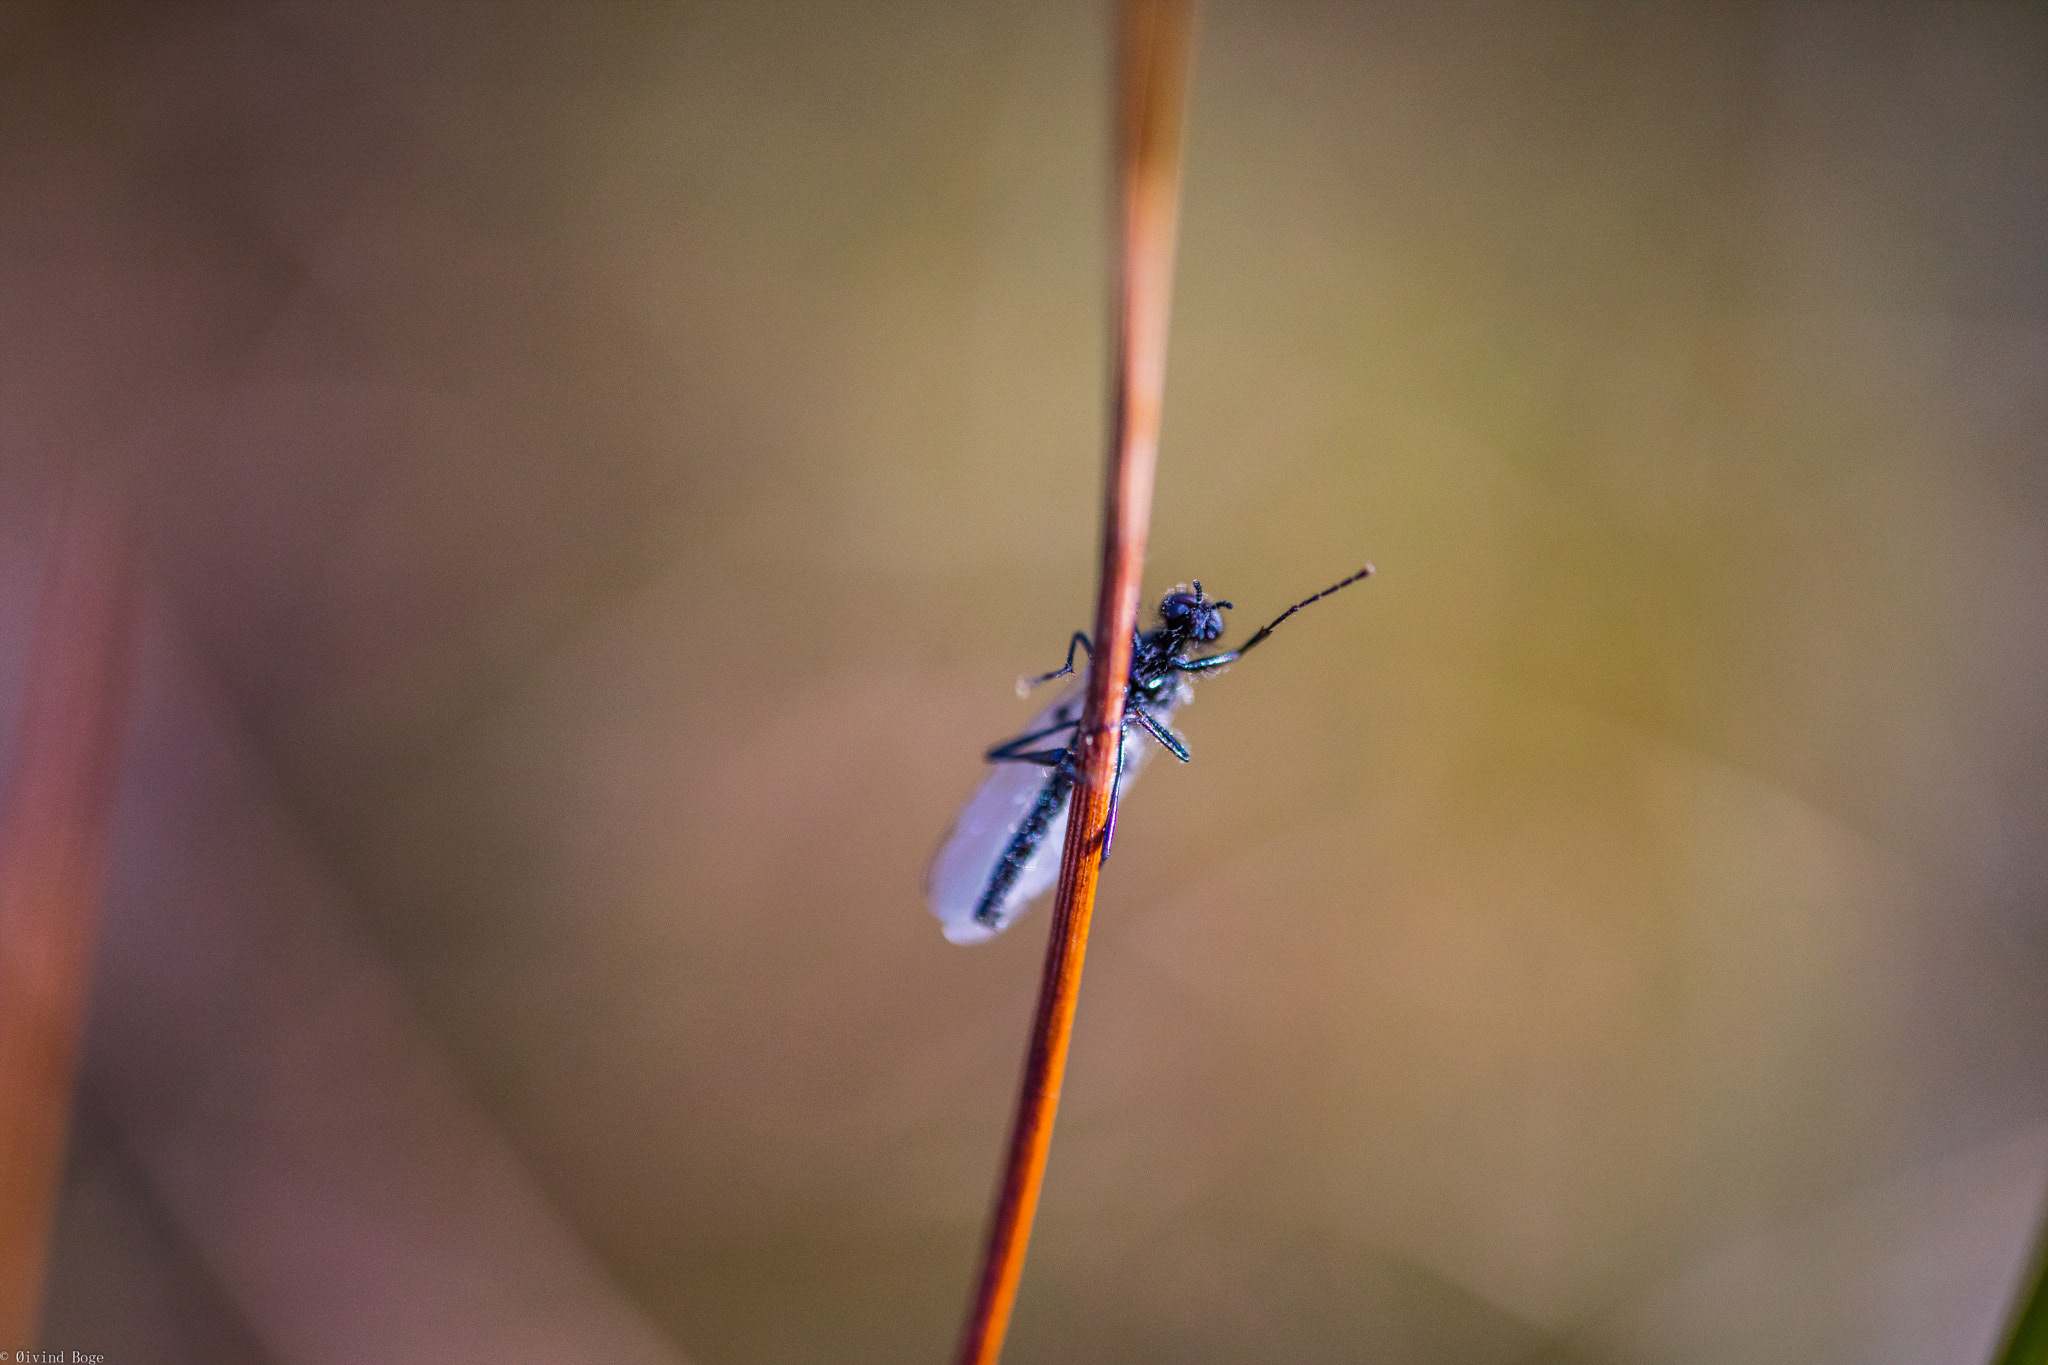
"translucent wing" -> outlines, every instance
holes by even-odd
[[[1018,833],[1054,778],[1053,768],[1026,762],[998,762],[965,807],[931,865],[926,884],[928,902],[949,941],[965,944],[985,941],[1003,929],[1056,882],[1066,831],[1069,804],[1064,800],[1036,844],[1016,850],[1020,860],[1017,876],[984,919],[976,917]],[[1085,684],[1077,683],[1041,712],[1023,733],[1032,734],[1079,720]],[[1135,725],[1126,728],[1121,794],[1158,746]],[[1062,748],[1071,741],[1073,730],[1067,727],[1030,744],[1029,748]],[[1163,721],[1173,708],[1152,707]]]

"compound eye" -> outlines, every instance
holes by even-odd
[[[1176,592],[1165,595],[1160,607],[1160,614],[1163,620],[1179,624],[1184,624],[1194,617],[1198,604],[1197,599],[1187,593]]]

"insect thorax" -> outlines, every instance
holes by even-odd
[[[1157,715],[1167,714],[1188,700],[1193,690],[1187,678],[1175,671],[1146,676],[1133,676],[1131,690]]]
[[[1131,685],[1149,695],[1177,676],[1175,666],[1186,647],[1185,639],[1163,630],[1140,635],[1134,643],[1130,673]]]

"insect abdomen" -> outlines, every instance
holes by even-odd
[[[994,933],[1005,926],[1003,908],[1025,867],[1043,844],[1050,827],[1067,805],[1075,779],[1070,756],[1055,765],[1033,808],[1007,844],[974,911],[973,919]]]

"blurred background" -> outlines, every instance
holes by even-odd
[[[950,947],[921,903],[923,869],[994,742],[1029,718],[1013,679],[1049,667],[1090,612],[1104,415],[1108,14],[1083,3],[11,3],[0,9],[0,687],[11,715],[53,493],[67,468],[119,466],[144,490],[152,540],[148,635],[45,1342],[134,1362],[941,1361],[964,1306],[1036,987],[1045,909],[983,949]],[[1009,1361],[1978,1362],[1987,1357],[2048,1182],[2048,8],[2017,4],[1214,4],[1198,38],[1173,349],[1147,598],[1193,576],[1236,603],[1240,633],[1372,558],[1381,575],[1306,614],[1181,714],[1196,761],[1149,771],[1125,809],[1100,911],[1050,1178]]]

